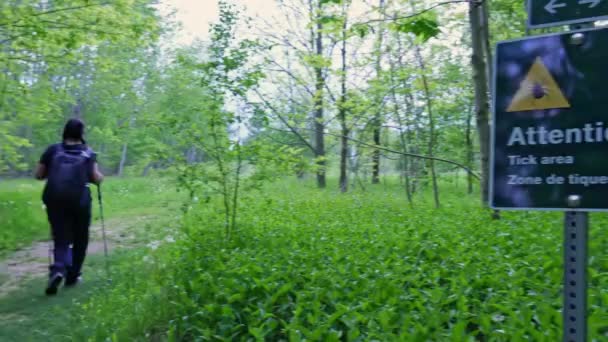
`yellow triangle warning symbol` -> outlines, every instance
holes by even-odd
[[[559,86],[543,63],[541,58],[537,57],[526,77],[521,83],[519,88],[508,108],[506,112],[512,112],[536,110],[554,109],[559,108],[570,108],[571,106]]]

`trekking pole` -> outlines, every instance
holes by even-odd
[[[102,233],[104,245],[104,251],[105,261],[106,271],[108,278],[109,281],[110,279],[110,273],[107,243],[107,241],[105,229],[105,225],[103,213],[102,197],[101,188],[101,184],[98,184],[97,187],[98,199],[100,210],[100,216],[102,228]]]

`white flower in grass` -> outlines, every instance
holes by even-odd
[[[166,242],[170,243],[174,243],[175,241],[175,239],[171,236],[167,236],[165,239]]]
[[[154,241],[152,242],[147,245],[150,249],[155,250],[159,247],[160,243],[159,241]]]

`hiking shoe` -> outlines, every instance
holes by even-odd
[[[54,295],[57,293],[59,285],[60,285],[63,279],[63,275],[59,274],[61,273],[56,273],[50,277],[45,293],[47,294],[45,295]]]
[[[76,276],[78,277],[68,277],[65,282],[64,285],[64,287],[73,287],[82,282],[82,277],[80,276]]]

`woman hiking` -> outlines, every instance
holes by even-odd
[[[65,280],[65,286],[73,286],[80,280],[81,270],[85,257],[89,239],[89,228],[91,221],[91,210],[92,202],[89,184],[93,183],[99,185],[103,180],[103,174],[99,171],[96,159],[96,154],[88,147],[84,138],[85,125],[80,119],[69,119],[64,128],[62,142],[48,147],[41,157],[34,176],[40,180],[47,179],[42,198],[45,205],[54,243],[54,261],[50,268],[49,278],[46,291],[47,296],[56,294],[61,283]]]

